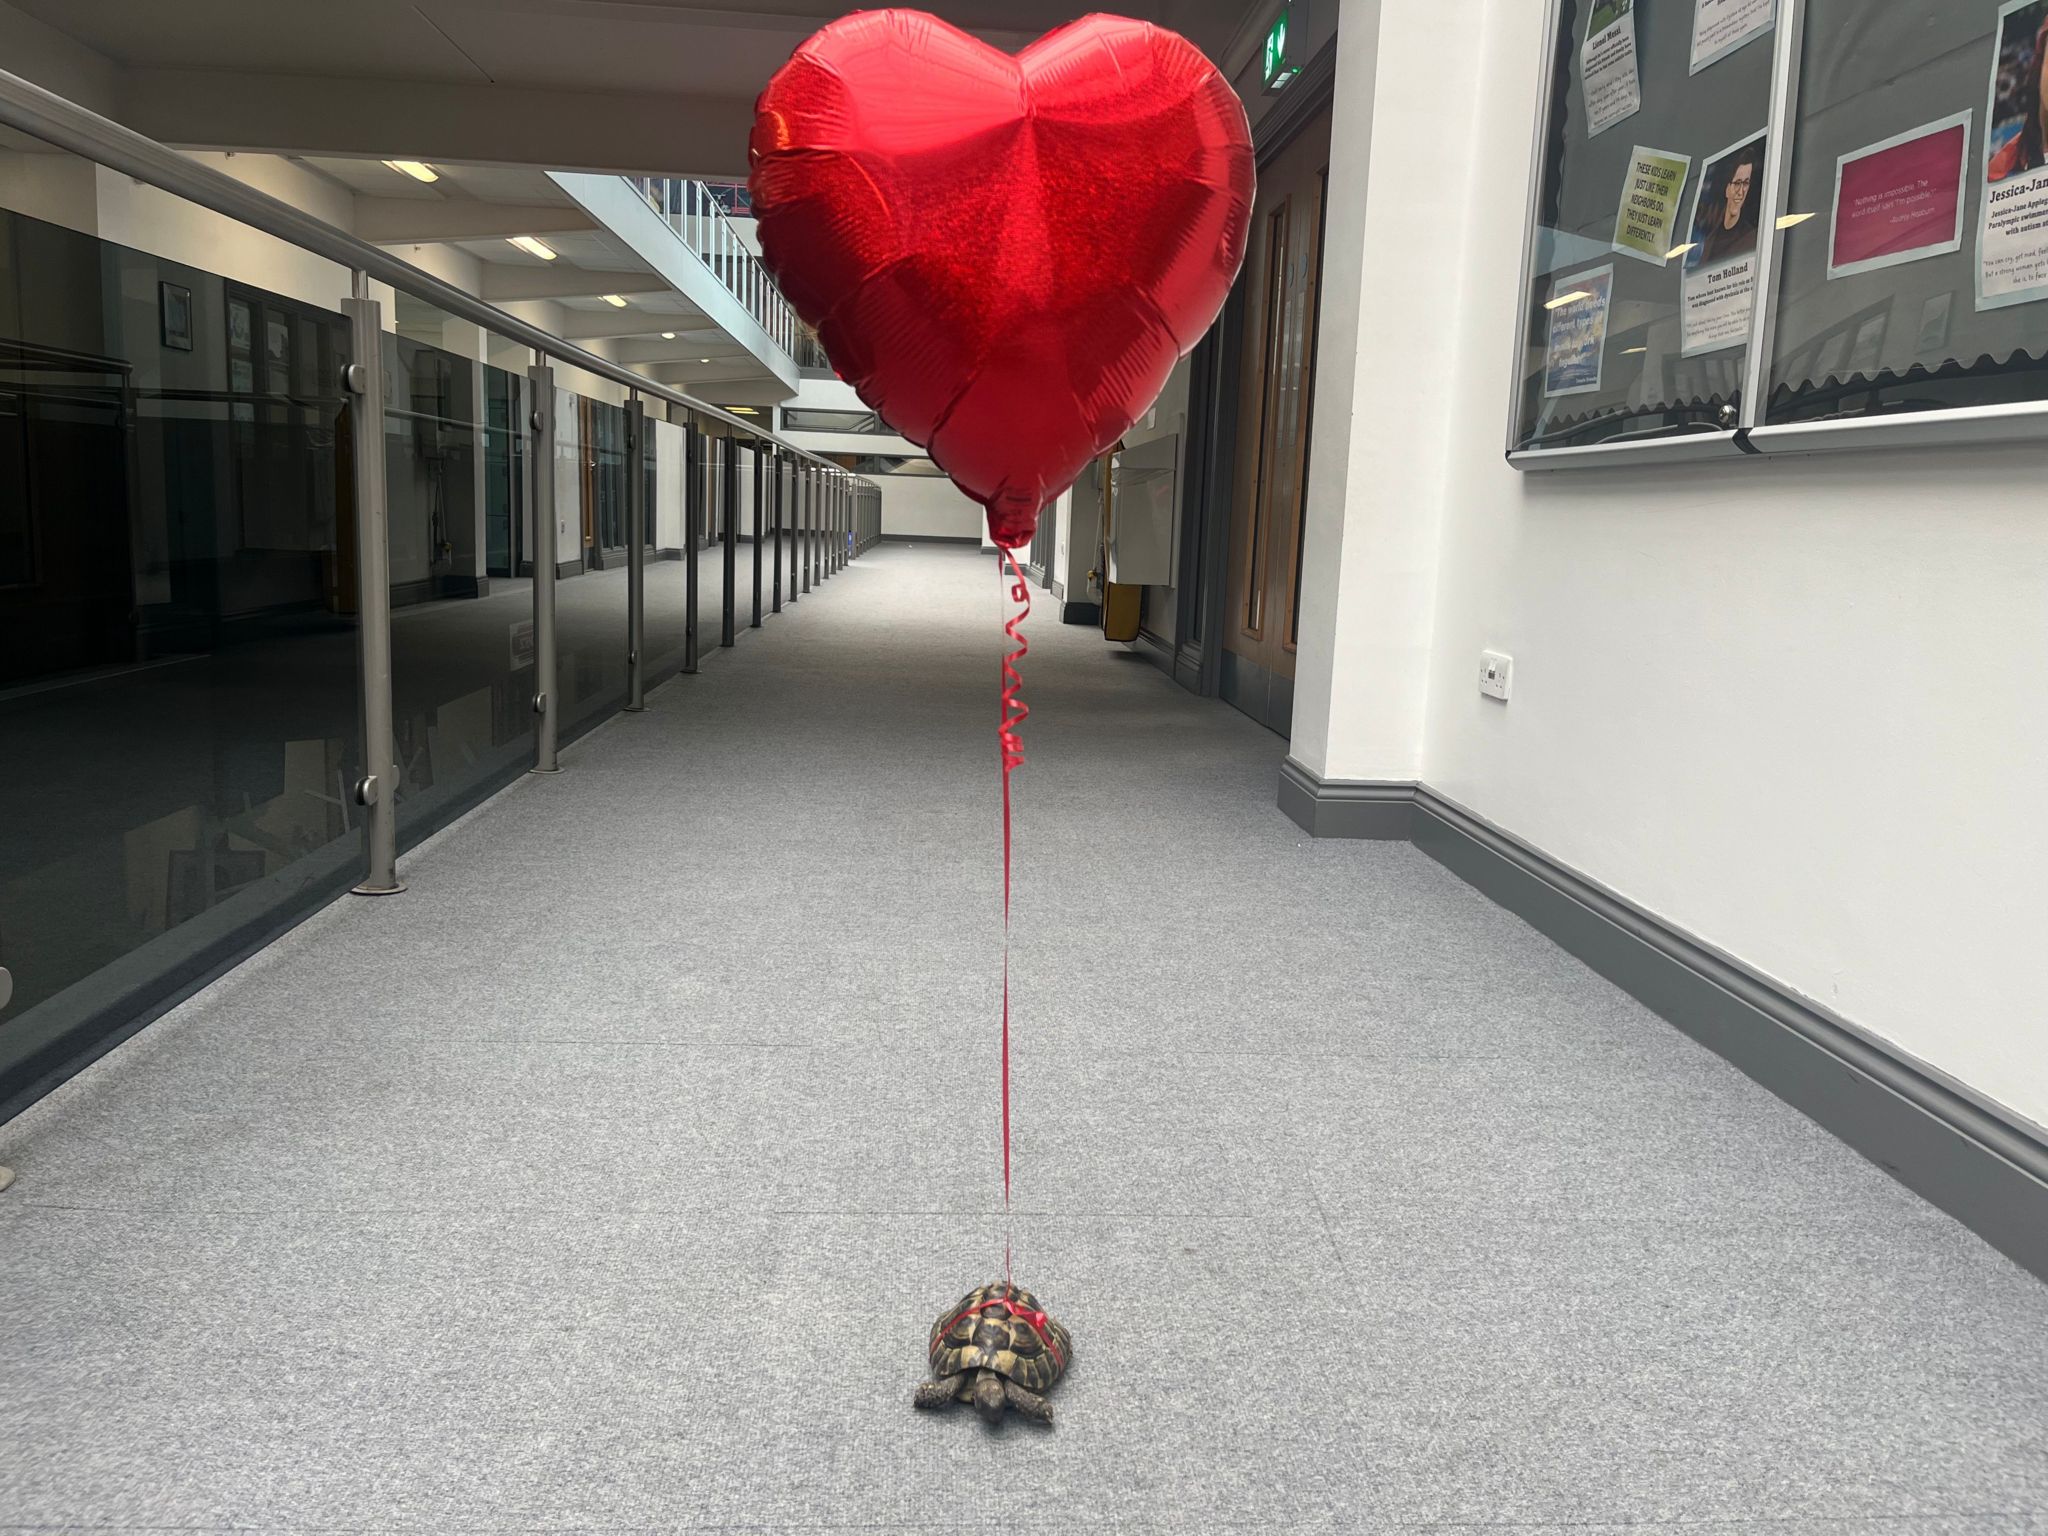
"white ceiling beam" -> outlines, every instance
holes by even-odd
[[[744,359],[736,359],[724,364],[717,361],[708,366],[695,363],[649,363],[635,365],[636,369],[656,381],[684,389],[705,399],[704,389],[726,383],[755,385],[776,383],[764,370]]]
[[[136,130],[176,147],[465,162],[483,165],[542,165],[590,170],[719,177],[747,174],[752,97],[711,97],[295,74],[141,68],[126,71],[122,120]]]
[[[747,362],[755,361],[741,348],[735,347],[730,337],[716,330],[678,331],[675,340],[662,340],[657,333],[619,342],[618,351],[622,359],[653,362],[679,359],[694,362],[699,358],[708,356],[716,361]]]
[[[543,266],[485,265],[481,297],[492,302],[590,297],[611,293],[623,295],[670,292],[666,281],[654,274],[590,272],[559,262]]]
[[[377,197],[358,193],[354,200],[355,232],[360,239],[387,245],[445,242],[526,234],[542,236],[586,232],[597,227],[587,213],[574,206],[507,204],[470,200],[439,200]]]
[[[603,312],[572,311],[561,334],[572,340],[611,338],[641,338],[671,352],[680,352],[702,341],[711,345],[731,346],[731,338],[715,328],[709,328],[702,316],[651,312],[630,308]],[[663,331],[675,331],[678,339],[672,342],[657,341]],[[620,292],[614,288],[603,291]]]

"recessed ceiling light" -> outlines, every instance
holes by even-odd
[[[1786,213],[1777,220],[1776,227],[1781,230],[1793,227],[1810,219],[1815,216],[1813,212]]]
[[[661,338],[665,340],[675,340],[677,333],[670,331],[665,331],[661,333]]]
[[[712,360],[707,357],[703,358],[700,358],[700,364],[709,364]]]
[[[622,308],[627,307],[627,301],[623,296],[616,294],[606,294],[601,297],[609,305],[616,308]]]
[[[1643,354],[1647,351],[1646,346],[1638,346],[1624,349],[1623,355]]]
[[[1555,297],[1545,303],[1544,308],[1553,309],[1591,297],[1591,292],[1587,290],[1576,290]]]
[[[410,160],[384,160],[383,164],[395,171],[423,183],[433,183],[440,179],[438,173],[428,165],[422,162]]]
[[[526,253],[547,261],[556,260],[558,253],[537,238],[529,235],[508,237],[508,242]]]

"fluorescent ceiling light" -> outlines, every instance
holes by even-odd
[[[1688,243],[1674,247],[1666,253],[1666,260],[1672,260],[1687,254],[1696,248],[1694,243]]]
[[[537,238],[529,235],[508,237],[508,242],[526,253],[547,261],[556,260],[558,253]]]
[[[675,340],[677,333],[670,331],[661,332],[661,339],[668,340]]]
[[[1544,308],[1553,309],[1591,297],[1591,292],[1587,290],[1576,290],[1555,297],[1545,303]]]
[[[1777,220],[1776,227],[1780,230],[1788,229],[1806,221],[1815,216],[1813,212],[1786,213]]]
[[[759,412],[755,407],[743,405],[734,405],[726,408],[732,413],[742,415],[755,415]]]
[[[601,296],[605,302],[615,308],[622,308],[627,307],[627,301],[623,296],[616,294],[606,294]]]
[[[1646,346],[1635,346],[1624,350],[1622,355],[1628,355],[1645,353],[1647,350]]]
[[[422,162],[410,160],[386,160],[382,162],[390,169],[423,183],[433,183],[439,180],[439,174],[428,165]]]

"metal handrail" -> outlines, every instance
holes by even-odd
[[[796,355],[793,338],[797,323],[795,313],[762,262],[740,238],[722,204],[706,182],[688,177],[640,176],[626,179],[674,232],[686,248],[787,354]]]
[[[0,69],[0,123],[265,232],[527,346],[541,354],[650,397],[661,399],[776,447],[784,453],[875,491],[873,483],[748,421],[564,340],[308,213],[222,173],[19,76]]]

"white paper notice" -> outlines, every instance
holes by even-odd
[[[1978,238],[1977,309],[1988,310],[2048,298],[2048,148],[2042,120],[2048,119],[2048,92],[2009,88],[2001,95],[2001,57],[2024,56],[2048,18],[2048,8],[2038,0],[2009,0],[2002,8],[1994,38]]]
[[[1598,135],[1641,110],[1641,100],[1632,0],[1597,0],[1591,8],[1587,35],[1582,48],[1582,73],[1589,137]]]
[[[1696,0],[1689,73],[1696,74],[1771,31],[1774,25],[1776,0]]]
[[[1687,272],[1683,282],[1682,353],[1689,357],[1747,343],[1755,292],[1756,259],[1754,253],[1713,268]]]

